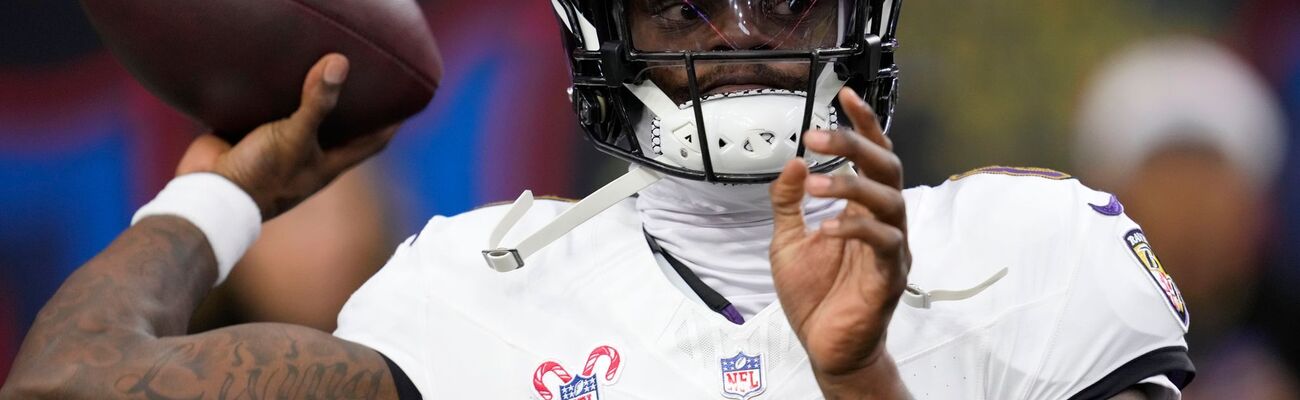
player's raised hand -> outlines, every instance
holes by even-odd
[[[902,168],[870,107],[850,89],[843,89],[838,98],[858,131],[810,131],[805,137],[805,147],[818,153],[843,156],[855,164],[858,175],[811,175],[803,160],[791,160],[771,187],[775,226],[770,256],[777,293],[790,322],[806,350],[819,383],[828,398],[901,398],[906,395],[893,362],[885,350],[885,333],[905,285],[910,263],[906,237],[906,214],[901,190]],[[805,191],[815,196],[846,199],[848,203],[841,215],[823,222],[819,230],[807,231],[801,206]]]
[[[261,125],[233,147],[211,134],[201,136],[192,143],[178,167],[178,175],[195,172],[213,172],[226,177],[246,191],[258,205],[264,220],[269,220],[288,210],[322,188],[343,172],[382,150],[396,133],[397,125],[376,132],[360,136],[340,146],[324,149],[319,145],[317,128],[336,105],[349,69],[349,61],[339,53],[325,56],[312,67],[305,78],[299,109],[287,118]]]

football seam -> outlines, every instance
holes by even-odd
[[[328,22],[346,34],[356,38],[366,45],[374,49],[383,56],[390,59],[391,61],[421,82],[429,92],[435,91],[437,86],[432,78],[428,77],[399,57],[394,52],[363,35],[357,30],[345,23],[341,20],[318,9],[305,4],[302,0],[289,0],[289,2],[308,12],[317,16]]]

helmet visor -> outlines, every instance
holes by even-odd
[[[834,48],[844,43],[845,26],[851,18],[848,12],[848,0],[626,0],[625,15],[633,47],[641,52],[693,52],[755,50],[808,50]]]

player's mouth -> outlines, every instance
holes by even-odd
[[[773,74],[756,74],[734,73],[724,75],[712,80],[705,81],[702,86],[701,95],[706,97],[711,95],[731,93],[761,89],[777,89],[798,90],[787,86],[791,86],[780,77]]]
[[[788,71],[763,64],[749,64],[745,65],[723,65],[716,68],[703,69],[698,77],[699,95],[703,97],[760,89],[779,89],[793,91],[806,90],[806,74],[801,74],[797,71]],[[688,77],[678,71],[665,68],[656,68],[649,71],[649,77],[661,85],[661,89],[678,105],[691,103],[691,93],[687,83]]]
[[[755,84],[727,84],[729,85],[716,86],[701,94],[706,97],[715,94],[721,94],[732,93],[762,89],[768,89],[772,88],[771,86]]]

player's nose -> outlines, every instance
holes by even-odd
[[[736,8],[731,12],[714,19],[713,24],[715,35],[714,41],[709,48],[714,51],[747,50],[769,50],[773,48],[773,35],[780,30],[772,28],[769,24],[758,21],[752,17],[753,13],[747,11],[745,6]]]

